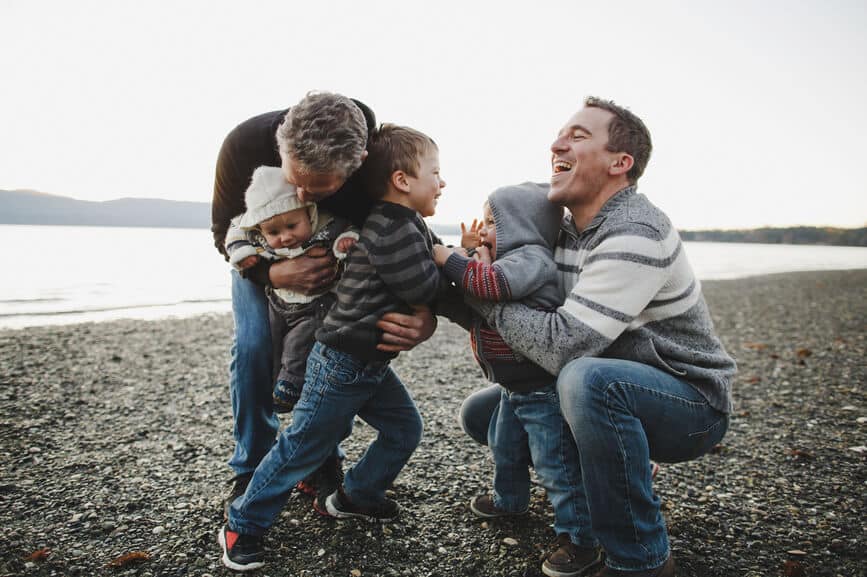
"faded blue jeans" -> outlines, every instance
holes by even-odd
[[[274,382],[272,374],[272,348],[267,298],[262,287],[250,280],[244,278],[236,271],[232,269],[232,305],[235,333],[231,351],[230,374],[230,390],[233,419],[234,452],[229,464],[237,474],[251,473],[273,445],[280,422],[273,411],[272,396]]]
[[[661,462],[681,462],[698,458],[720,442],[728,427],[728,416],[711,407],[700,393],[686,382],[651,366],[623,360],[586,357],[577,359],[566,365],[558,376],[557,387],[562,413],[571,430],[577,446],[583,491],[590,514],[591,532],[608,554],[606,564],[614,569],[638,571],[659,567],[669,555],[668,538],[658,498],[652,491],[650,459]],[[465,400],[461,410],[462,427],[478,442],[478,432],[490,423],[496,411],[493,401],[497,388],[489,387],[473,394]]]
[[[532,464],[553,508],[554,514],[554,529],[557,534],[568,534],[572,542],[580,546],[591,547],[597,544],[590,528],[590,522],[580,477],[577,452],[570,430],[562,417],[557,393],[553,382],[540,390],[527,393],[517,393],[501,388],[499,405],[495,417],[490,419],[488,441],[494,460],[493,500],[498,508],[517,513],[527,510],[530,497],[530,483],[529,468]]]
[[[347,472],[344,481],[344,489],[352,502],[362,506],[375,505],[385,500],[385,492],[400,472],[420,442],[422,431],[422,419],[409,393],[387,362],[368,363],[317,342],[309,356],[302,395],[294,409],[292,422],[279,436],[277,441],[256,469],[245,493],[233,502],[229,511],[229,528],[242,534],[261,535],[270,527],[285,504],[292,489],[296,484],[318,468],[333,451],[335,446],[351,432],[353,420],[356,414],[378,431],[378,436],[368,447],[361,459]]]

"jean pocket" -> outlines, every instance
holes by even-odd
[[[355,367],[349,366],[343,363],[333,361],[329,361],[325,367],[326,375],[326,379],[329,385],[343,386],[347,385],[351,385],[358,381],[360,372]]]

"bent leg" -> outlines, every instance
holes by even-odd
[[[279,423],[272,409],[272,352],[267,300],[261,287],[251,281],[240,276],[238,272],[232,270],[232,305],[235,330],[230,367],[230,389],[233,417],[234,452],[229,464],[238,475],[252,472],[274,443]]]
[[[361,458],[346,474],[344,482],[345,491],[354,503],[364,506],[380,504],[385,498],[385,492],[396,478],[420,443],[423,429],[422,418],[409,392],[391,368],[387,366],[377,369],[374,374],[364,374],[360,379],[371,379],[379,382],[373,386],[374,392],[357,414],[379,432],[375,440],[370,444]]]
[[[616,359],[580,358],[566,365],[559,375],[557,386],[562,413],[572,432],[578,449],[583,482],[591,517],[594,534],[608,554],[607,564],[614,569],[637,571],[659,567],[669,555],[668,539],[658,497],[652,491],[650,458],[662,461],[682,461],[698,457],[720,440],[727,427],[727,416],[713,409],[695,388],[671,375],[648,365]]]
[[[473,393],[464,400],[461,406],[459,420],[464,432],[481,445],[488,445],[488,433],[491,422],[496,416],[496,412],[500,402],[501,388],[497,385],[492,385]]]

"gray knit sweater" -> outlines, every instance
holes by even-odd
[[[318,341],[366,361],[380,361],[395,357],[397,353],[388,353],[376,350],[382,332],[374,325],[384,313],[395,311],[410,315],[413,311],[410,305],[427,305],[436,297],[442,278],[432,256],[432,245],[435,239],[418,213],[401,205],[379,201],[372,209],[361,231],[359,240],[347,257],[345,269],[336,287],[337,300],[315,336]]]
[[[713,323],[697,280],[683,250],[679,235],[665,214],[630,186],[613,196],[584,230],[578,233],[569,215],[564,219],[555,255],[564,294],[568,294],[565,303],[553,312],[535,310],[518,303],[495,304],[473,300],[472,305],[502,336],[510,346],[555,375],[571,360],[584,356],[593,356],[631,360],[656,367],[689,382],[719,411],[731,411],[731,382],[737,367],[715,335]]]

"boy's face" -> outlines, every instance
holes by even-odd
[[[484,203],[483,216],[483,220],[482,225],[478,232],[481,245],[488,247],[489,248],[492,260],[497,258],[496,246],[496,228],[494,218],[488,202]]]
[[[269,246],[274,249],[289,248],[295,248],[310,238],[312,234],[312,228],[307,208],[300,208],[277,215],[259,224],[259,228]]]
[[[415,177],[407,175],[407,180],[409,184],[409,206],[418,212],[424,217],[432,216],[435,212],[437,200],[441,194],[441,189],[445,187],[446,183],[440,176],[438,150],[432,146],[419,157],[419,168]]]

